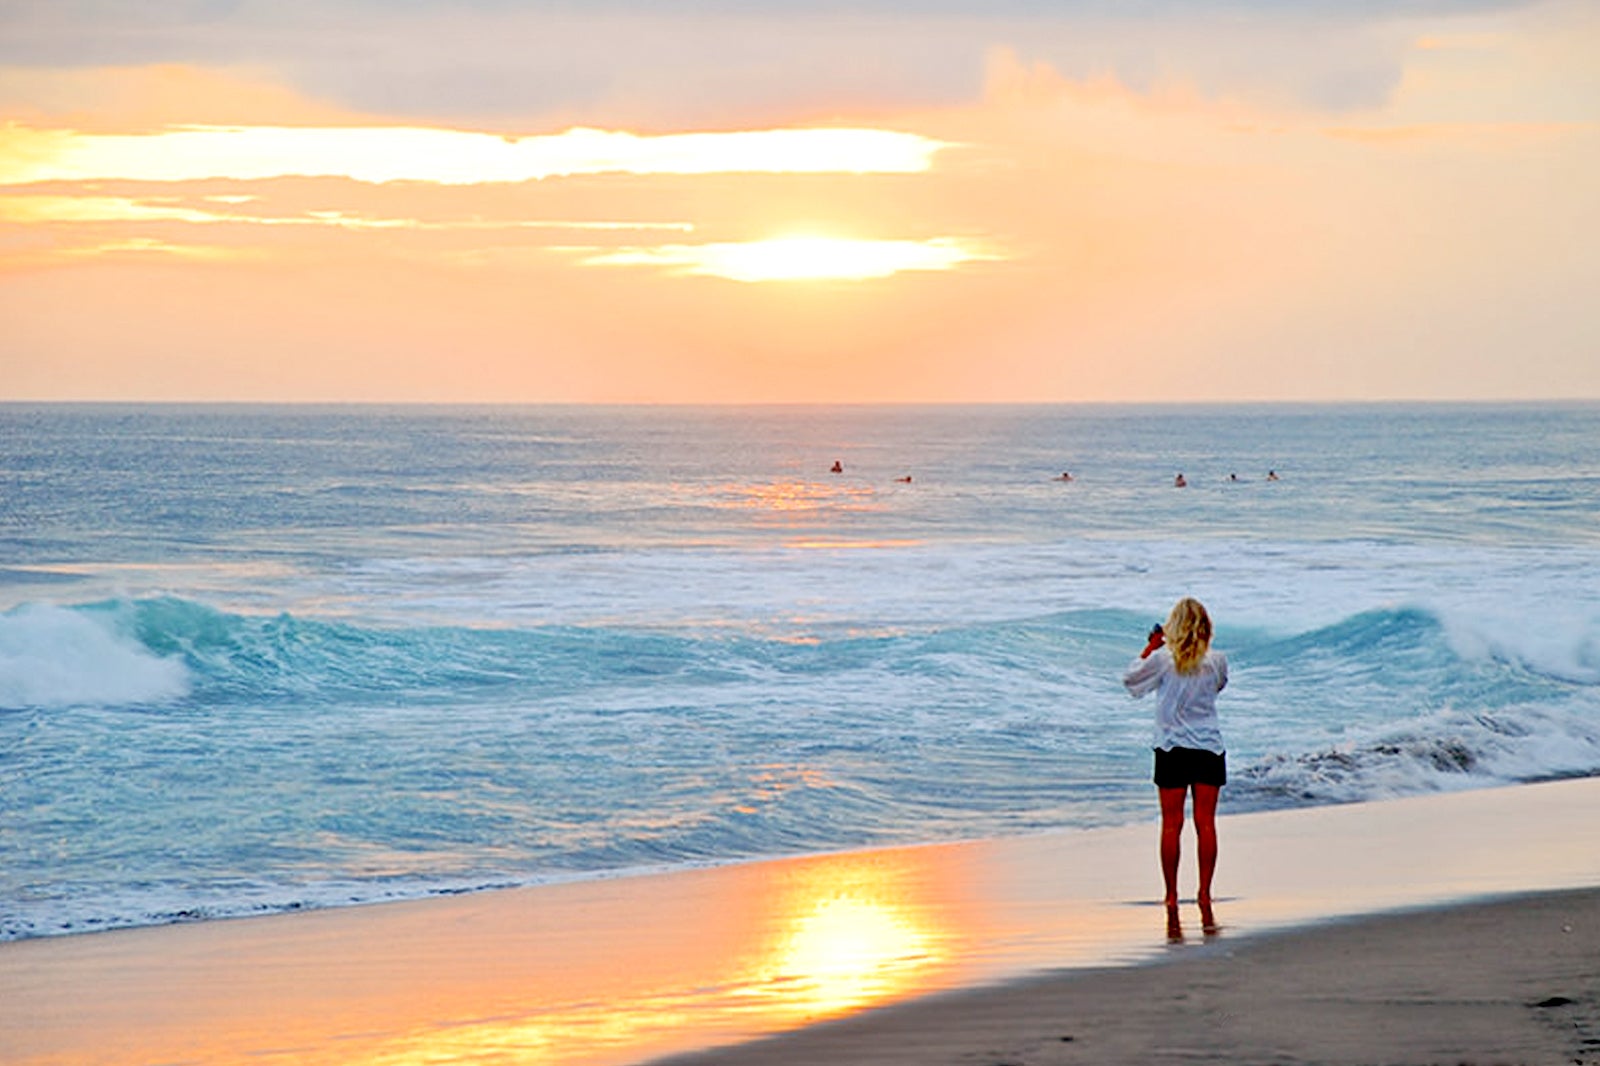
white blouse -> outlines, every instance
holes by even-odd
[[[1191,674],[1180,674],[1176,669],[1170,650],[1162,647],[1144,659],[1136,659],[1124,674],[1124,684],[1132,695],[1140,697],[1152,691],[1157,692],[1153,747],[1164,750],[1180,747],[1200,749],[1223,755],[1225,749],[1215,709],[1215,696],[1226,687],[1229,674],[1225,654],[1215,650],[1208,651],[1198,668]]]

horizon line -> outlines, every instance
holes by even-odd
[[[0,407],[44,406],[69,407],[237,407],[472,408],[607,407],[700,409],[857,407],[864,408],[1079,407],[1259,407],[1452,406],[1582,406],[1600,404],[1599,394],[1591,396],[1495,397],[1442,398],[1438,397],[1308,398],[1173,400],[1150,399],[962,400],[807,400],[789,401],[755,400],[654,401],[644,400],[416,400],[394,399],[296,399],[0,398]]]

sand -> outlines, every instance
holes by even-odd
[[[999,1063],[1099,1062],[1596,1062],[1597,900],[1600,873],[1600,778],[1310,810],[1224,816],[1216,936],[1204,936],[1192,903],[1182,908],[1182,937],[1170,938],[1158,894],[1154,825],[944,845],[876,850],[361,907],[0,944],[0,1063],[549,1063],[606,1066],[695,1053],[708,1062]]]
[[[807,1064],[1030,1066],[1145,1066],[1152,1063],[1303,1064],[1362,1066],[1376,1064],[1600,1063],[1600,890],[1584,890],[1365,919],[1227,944],[1224,940],[1171,964],[1081,972],[987,989],[934,996],[754,1043],[667,1060],[674,1066],[799,1066]]]

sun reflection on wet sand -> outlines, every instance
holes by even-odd
[[[829,864],[813,867],[796,881],[779,906],[780,921],[747,990],[766,1009],[783,1016],[814,1018],[833,1016],[865,1004],[891,1000],[915,987],[919,973],[942,960],[946,940],[957,933],[937,925],[948,917],[929,913],[928,907],[906,897],[896,869],[869,855],[835,857]]]
[[[428,1062],[617,1064],[706,1044],[709,1033],[731,1042],[901,999],[936,987],[937,972],[973,933],[966,887],[949,879],[963,876],[964,863],[928,862],[952,854],[926,848],[815,857],[718,869],[660,882],[660,886],[692,887],[685,897],[645,900],[634,891],[651,878],[618,885],[638,911],[597,914],[586,905],[583,920],[611,928],[612,950],[566,943],[571,926],[546,910],[536,939],[545,950],[536,987],[522,987],[523,1002],[475,1002],[478,1017],[445,1019],[453,1013],[437,1002],[420,1016],[436,1020],[407,1030],[346,1035],[335,1053],[301,1048],[281,1061],[403,1066]],[[614,950],[629,938],[615,926],[632,922],[638,934],[631,948]],[[506,930],[510,943],[529,939],[528,929]],[[256,1051],[254,1061],[278,1062],[273,1052]],[[544,893],[552,901],[566,885]],[[499,973],[501,987],[516,973]]]

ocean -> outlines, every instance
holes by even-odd
[[[1233,677],[1218,703],[1230,755],[1224,814],[1600,774],[1600,403],[1514,405],[794,407],[737,408],[0,405],[0,940],[343,905],[778,856],[1152,821],[1149,702],[1128,698],[1119,676],[1175,598],[1194,594],[1209,606]]]

